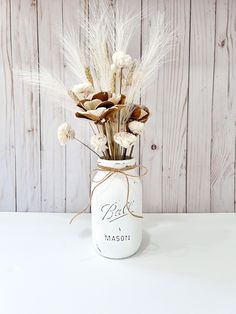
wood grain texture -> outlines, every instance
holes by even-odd
[[[206,1],[202,0],[198,1],[192,1],[191,8],[190,55],[189,91],[188,126],[188,134],[187,173],[187,206],[188,212],[210,212],[210,187],[211,153],[211,138],[212,116],[212,99],[214,67],[215,26],[215,0]]]
[[[61,212],[65,211],[65,149],[58,143],[56,135],[58,126],[65,120],[64,111],[61,106],[61,104],[54,103],[48,92],[44,90],[41,90],[40,97],[41,119],[41,166],[42,198],[42,211],[52,211]],[[64,75],[63,59],[58,42],[58,35],[62,33],[62,0],[56,1],[38,0],[38,28],[39,50],[39,59],[40,65],[39,70],[46,69],[55,77],[63,81]]]
[[[14,109],[13,96],[12,67],[11,42],[11,14],[10,1],[2,0],[0,2],[0,77],[0,93],[1,97],[0,110],[0,125],[1,129],[0,140],[0,211],[16,211],[16,199],[15,190],[16,186],[15,177],[15,146]]]
[[[16,153],[16,175],[17,189],[16,193],[17,197],[17,207],[18,211],[39,211],[41,207],[41,188],[40,165],[40,128],[39,93],[37,89],[25,83],[15,73],[14,81],[15,119],[15,133],[18,135],[15,137]],[[12,43],[12,56],[13,64],[19,70],[26,70],[30,72],[33,68],[37,70],[38,64],[37,26],[37,10],[36,3],[28,1],[11,1],[11,21]]]
[[[130,44],[128,45],[126,53],[130,55],[134,58],[138,60],[140,60],[140,59],[142,55],[142,15],[143,13],[142,0],[137,0],[135,1],[130,1],[126,3],[127,9],[135,15],[139,17],[139,19],[135,26],[135,30]],[[137,164],[140,164],[140,141],[141,143],[140,137],[139,137],[134,148],[133,155],[132,153],[133,158],[135,158]],[[116,6],[118,10],[122,11],[122,5],[124,5],[124,1],[122,0],[123,1],[116,0]]]
[[[87,206],[89,198],[90,184],[90,154],[89,150],[76,141],[71,141],[66,147],[66,212],[77,212]],[[85,19],[89,19],[89,2],[86,0],[76,0],[70,1],[70,5],[67,5],[68,1],[63,0],[63,14],[64,30],[66,33],[69,24],[72,23],[77,30],[79,35],[81,32],[80,24],[81,22],[78,18],[78,10],[81,10],[80,15]],[[76,132],[76,137],[89,144],[90,134],[90,130],[88,126],[87,121],[76,119],[71,112],[66,112],[66,120],[72,125]],[[71,75],[71,71],[65,66],[65,83],[68,87],[80,83],[75,81],[75,78]]]
[[[173,39],[173,44],[174,48],[166,59],[166,63],[157,75],[155,82],[152,87],[154,93],[150,91],[144,100],[146,105],[151,106],[152,116],[145,133],[142,157],[143,164],[147,165],[150,170],[148,177],[144,179],[144,197],[149,211],[170,212],[186,212],[186,188],[185,184],[186,180],[186,159],[185,161],[186,149],[187,103],[188,78],[189,38],[189,26],[190,0],[186,1],[151,1],[148,5],[144,5],[153,15],[153,10],[160,11],[165,14],[166,22],[168,21],[170,29],[178,28],[178,37]],[[174,61],[170,63],[167,59],[173,59]],[[145,44],[145,34],[144,36],[144,46]]]
[[[212,140],[211,163],[211,212],[221,212],[223,207],[225,212],[234,212],[234,171],[235,149],[235,117],[234,113],[235,103],[233,96],[235,88],[235,78],[235,56],[234,45],[236,42],[236,30],[234,30],[236,18],[236,5],[235,1],[221,1],[217,0],[216,5],[215,55],[214,66],[214,79],[213,98],[212,121]]]
[[[190,27],[189,23],[190,7],[190,0],[177,1],[171,0],[164,2],[166,20],[171,22],[170,28],[175,29],[176,26],[178,30],[177,38],[172,40],[174,48],[167,58],[175,61],[165,64],[163,71],[163,88],[164,92],[162,98],[158,100],[161,101],[163,108],[163,124],[162,147],[163,151],[162,164],[162,193],[163,197],[162,208],[162,212],[186,212],[186,140],[187,118],[187,106],[189,58],[189,31]]]
[[[137,146],[135,154],[136,160],[149,168],[149,174],[143,180],[144,212],[236,212],[236,174],[235,170],[236,104],[236,0],[132,0],[127,2],[128,9],[140,13],[140,20],[128,51],[133,57],[140,58],[146,41],[150,25],[150,16],[164,11],[166,21],[173,28],[177,27],[177,34],[173,50],[167,59],[173,58],[172,62],[166,63],[153,80],[150,90],[141,100],[143,105],[148,105],[152,113],[141,141],[141,146]],[[67,87],[78,83],[66,67],[58,42],[57,33],[64,33],[67,24],[73,23],[81,33],[78,11],[82,12],[83,18],[90,20],[89,8],[93,1],[101,3],[97,0],[59,0],[55,1],[43,0],[0,0],[0,91],[2,99],[0,106],[0,211],[24,211],[75,212],[86,206],[89,198],[90,183],[89,174],[96,164],[96,157],[75,141],[69,142],[65,149],[58,144],[56,133],[58,126],[65,120],[71,123],[76,130],[77,137],[89,143],[91,131],[87,123],[75,119],[72,114],[61,108],[60,104],[55,104],[49,94],[42,90],[38,91],[26,85],[18,80],[12,69],[22,68],[30,70],[39,63],[39,71],[45,68],[56,77],[64,81]],[[111,5],[121,7],[121,0],[111,0]]]
[[[141,157],[141,164],[145,165],[148,168],[149,172],[147,176],[143,178],[143,197],[144,211],[151,212],[162,212],[162,143],[163,107],[160,99],[163,93],[163,83],[164,79],[163,74],[163,68],[157,72],[157,76],[153,78],[153,82],[150,87],[149,92],[142,96],[142,104],[150,107],[151,115],[149,120],[145,127],[144,133],[141,142],[141,149],[140,153]],[[145,46],[145,39],[148,33],[150,25],[150,15],[155,13],[159,10],[164,11],[163,2],[159,1],[143,1],[143,14],[144,16],[142,28],[142,46]]]

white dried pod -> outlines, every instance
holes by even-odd
[[[90,142],[95,151],[99,154],[101,154],[107,150],[108,148],[106,144],[107,144],[107,137],[105,135],[98,133],[100,134],[93,135],[90,140]]]
[[[128,148],[134,145],[136,141],[136,136],[130,133],[121,131],[123,132],[119,132],[115,134],[114,135],[114,141],[122,147],[127,148]]]
[[[75,95],[79,97],[82,94],[88,94],[93,92],[93,88],[91,83],[81,83],[83,84],[78,84],[73,86],[71,89],[71,90]]]
[[[128,125],[129,130],[134,134],[137,135],[141,135],[143,133],[144,127],[144,123],[137,121],[131,121]]]
[[[75,132],[71,125],[66,122],[65,122],[59,126],[57,132],[58,139],[61,145],[65,145],[68,141],[72,140],[75,136]]]
[[[130,55],[126,54],[125,53],[121,51],[118,51],[114,53],[112,57],[113,63],[116,67],[121,68],[125,67],[129,67],[132,62],[132,59]]]

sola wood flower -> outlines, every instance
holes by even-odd
[[[138,105],[135,105],[131,115],[130,120],[137,120],[137,121],[145,123],[148,119],[150,114],[149,109],[146,107],[142,107]]]
[[[78,103],[81,100],[85,98],[91,93],[93,92],[93,87],[91,83],[85,83],[81,84],[75,85],[68,91],[69,95],[74,101]]]
[[[82,100],[76,105],[79,107],[84,111],[76,112],[76,117],[81,118],[83,118],[91,120],[95,122],[100,122],[98,121],[104,122],[107,120],[112,120],[115,113],[120,110],[124,107],[125,100],[125,96],[123,95],[116,96],[111,93],[105,92],[100,92],[93,94],[89,95],[87,99]]]
[[[58,134],[58,139],[61,145],[65,145],[68,141],[73,139],[75,136],[75,132],[71,125],[66,122],[62,124],[58,127],[57,136]]]
[[[119,132],[115,134],[114,135],[114,141],[122,147],[127,148],[128,148],[134,145],[136,141],[136,136],[130,133],[126,132]]]
[[[144,127],[144,123],[143,122],[135,121],[131,121],[128,125],[129,130],[134,134],[137,135],[141,135],[143,131]]]
[[[99,154],[101,154],[107,150],[108,148],[106,144],[107,144],[107,137],[105,135],[101,134],[97,134],[92,136],[90,142],[95,151]]]
[[[126,54],[125,53],[121,51],[119,51],[115,52],[112,56],[112,60],[114,65],[118,68],[129,67],[129,66],[132,62],[132,59],[130,55]]]

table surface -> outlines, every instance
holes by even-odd
[[[0,314],[111,314],[179,314],[190,314],[194,313],[203,314],[236,314],[236,214],[146,214],[143,221],[143,243],[138,253],[131,258],[120,260],[112,260],[99,256],[94,252],[91,241],[91,231],[90,214],[82,214],[74,224],[68,225],[72,214],[22,213],[0,213]]]

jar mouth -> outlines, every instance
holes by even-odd
[[[122,160],[110,160],[99,158],[97,162],[98,165],[117,168],[122,168],[128,166],[134,166],[135,164],[135,160],[134,158]]]

